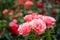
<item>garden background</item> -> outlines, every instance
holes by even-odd
[[[60,0],[0,0],[0,40],[60,40]],[[15,19],[16,21],[17,19],[17,24],[19,25],[25,22],[23,18],[25,16],[29,14],[33,14],[31,13],[37,13],[37,14],[50,16],[56,19],[56,22],[53,29],[48,29],[50,30],[46,29],[48,30],[46,31],[51,31],[50,34],[47,34],[45,33],[41,35],[35,35],[32,31],[29,36],[25,37],[21,35],[18,35],[17,31],[16,33],[11,32],[9,25],[10,22]],[[27,1],[31,1],[31,6],[30,4],[29,6],[30,3],[28,3],[26,4]],[[16,31],[17,30],[13,29],[14,30]],[[13,25],[12,23],[11,25]],[[48,32],[48,33],[49,33],[50,32]],[[48,36],[49,35],[51,36]]]

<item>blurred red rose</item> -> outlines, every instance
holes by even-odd
[[[38,9],[39,8],[42,8],[43,7],[43,3],[41,2],[37,4]]]

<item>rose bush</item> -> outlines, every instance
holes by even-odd
[[[52,4],[51,2],[53,1],[49,0],[51,1],[43,0],[0,0],[0,40],[56,40],[56,34],[57,28],[56,25],[59,25],[59,20],[57,19],[60,19],[59,15],[60,17],[59,12],[60,14],[59,10],[60,12],[59,8],[59,4],[60,2],[58,0],[54,0]],[[58,32],[57,32],[58,35],[60,33]]]

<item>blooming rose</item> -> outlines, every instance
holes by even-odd
[[[35,19],[30,22],[30,23],[32,26],[32,28],[36,34],[40,34],[44,33],[45,29],[46,29],[46,25],[44,21],[40,19]]]
[[[27,36],[31,30],[31,25],[27,22],[25,23],[24,23],[20,25],[19,26],[18,30],[20,35]]]
[[[28,0],[28,1],[25,2],[25,9],[27,9],[34,4],[33,3],[33,2]]]
[[[37,14],[33,13],[29,15],[26,15],[24,18],[24,20],[27,21],[25,22],[30,21],[36,18],[37,16]]]
[[[25,21],[31,21],[33,19],[32,15],[26,15],[24,18]]]
[[[48,28],[53,28],[54,25],[56,21],[53,17],[48,16],[44,16],[42,20],[46,23]]]

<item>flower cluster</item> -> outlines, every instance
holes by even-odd
[[[56,21],[53,17],[40,15],[34,14],[36,15],[26,15],[24,18],[25,21],[27,22],[35,19],[39,19],[43,20],[46,24],[48,28],[53,28],[54,25]]]
[[[24,36],[28,35],[31,30],[31,28],[34,32],[34,33],[39,35],[45,32],[46,28],[53,28],[54,25],[56,21],[55,19],[49,16],[46,16],[34,14],[29,14],[31,15],[27,15],[24,17],[25,23],[24,23],[20,25],[19,26],[18,30],[19,34]]]
[[[10,30],[13,35],[18,35],[19,34],[18,31],[18,27],[17,20],[15,19],[13,20],[9,23]]]

